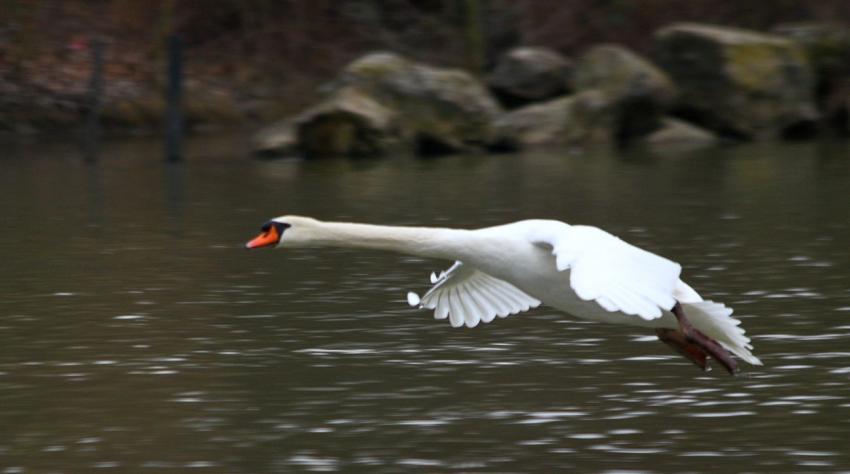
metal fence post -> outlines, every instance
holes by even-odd
[[[90,46],[92,66],[88,95],[88,112],[85,123],[85,128],[83,134],[83,149],[85,160],[91,162],[96,161],[99,146],[100,132],[100,118],[103,101],[103,56],[104,44],[101,39],[96,38],[90,41]]]
[[[168,46],[167,84],[166,97],[166,161],[180,161],[182,157],[183,121],[181,104],[183,90],[182,41],[178,35],[174,34],[169,37]]]

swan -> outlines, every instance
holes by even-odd
[[[654,329],[658,338],[702,369],[709,370],[709,360],[714,359],[733,375],[738,369],[734,355],[754,366],[763,364],[751,351],[753,347],[737,319],[731,317],[732,309],[720,303],[702,299],[696,291],[680,279],[681,265],[634,246],[597,227],[567,224],[556,220],[527,220],[474,230],[445,228],[392,226],[323,221],[307,217],[288,215],[271,219],[262,226],[260,234],[245,244],[247,249],[286,247],[336,247],[386,250],[423,257],[443,259],[455,262],[449,269],[431,277],[432,288],[421,296],[414,292],[407,293],[407,301],[411,306],[434,311],[435,319],[447,319],[453,327],[472,327],[537,307],[543,304],[582,319]]]

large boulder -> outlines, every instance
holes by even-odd
[[[787,38],[738,29],[695,24],[681,23],[663,28],[655,33],[655,56],[657,61],[672,77],[680,91],[677,112],[690,120],[726,135],[743,138],[753,138],[783,136],[810,128],[818,116],[813,102],[814,76],[803,48]]]
[[[850,28],[835,24],[813,23],[780,24],[773,30],[777,34],[790,38],[800,44],[804,49],[815,72],[816,78],[816,99],[822,115],[826,120],[839,127],[845,132],[850,132],[848,116],[850,112]]]
[[[271,125],[260,131],[253,138],[253,148],[256,153],[267,155],[302,155],[308,158],[316,158],[340,156],[357,157],[369,157],[382,155],[398,141],[398,131],[394,125],[396,115],[394,111],[382,105],[355,87],[344,87],[333,92],[325,100],[294,117]]]
[[[645,137],[642,141],[644,144],[655,150],[672,150],[677,151],[694,149],[707,147],[716,145],[720,143],[720,139],[717,135],[710,131],[678,119],[670,117],[665,117],[662,121],[661,127]]]
[[[542,101],[565,94],[569,90],[572,72],[572,64],[567,58],[552,50],[540,47],[519,47],[510,50],[499,58],[494,69],[487,77],[487,83],[503,104],[509,107],[521,106],[529,103]]]
[[[614,139],[615,107],[607,95],[596,89],[591,89],[580,93],[526,106],[506,113],[496,121],[496,125],[502,136],[509,137],[514,146],[558,145],[581,146],[605,144],[611,143]]]
[[[392,53],[373,53],[359,59],[348,65],[332,87],[354,87],[369,95],[377,102],[396,113],[400,132],[403,139],[413,143],[419,152],[425,154],[454,152],[477,146],[488,146],[497,139],[493,122],[501,113],[501,109],[485,87],[470,74],[460,70],[438,68],[411,61]]]
[[[328,99],[298,116],[295,121],[299,148],[307,158],[338,156],[361,157],[381,156],[396,140],[397,132],[394,124],[396,117],[395,111],[382,105],[371,97],[354,87],[347,87],[335,91]]]
[[[646,59],[622,46],[614,45],[601,45],[590,49],[575,63],[574,82],[577,90],[582,91],[594,89],[604,94],[614,109],[614,134],[622,144],[635,137],[647,134],[658,128],[667,109],[671,106],[676,95],[676,87],[665,73]]]
[[[573,95],[568,111],[566,133],[565,139],[567,144],[577,145],[611,144],[616,138],[618,115],[618,106],[612,99],[610,95],[598,89],[589,89]]]
[[[250,138],[252,152],[256,155],[263,157],[297,156],[299,152],[298,148],[297,131],[292,119],[286,118],[263,127]]]
[[[496,121],[496,126],[503,136],[513,143],[515,147],[526,146],[566,144],[568,131],[567,127],[571,108],[574,102],[574,97],[566,96],[557,99],[525,106],[506,113]]]

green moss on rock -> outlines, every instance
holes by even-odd
[[[666,73],[644,58],[622,46],[614,45],[601,45],[591,49],[580,58],[575,67],[575,86],[578,91],[594,90],[599,94],[604,94],[606,103],[610,105],[606,110],[612,114],[610,118],[612,131],[618,141],[626,142],[655,130],[677,94],[676,87]]]
[[[817,115],[813,100],[814,80],[812,69],[802,48],[786,38],[738,29],[686,23],[672,25],[655,32],[655,58],[674,80],[681,91],[676,108],[684,115],[704,126],[728,135],[756,138],[780,136],[816,119]]]

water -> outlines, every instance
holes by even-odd
[[[188,162],[172,166],[161,163],[161,144],[140,140],[109,145],[98,165],[85,165],[67,146],[46,144],[8,145],[0,164],[0,342],[0,473],[35,472],[489,472],[850,471],[850,229],[848,144],[747,145],[703,152],[661,154],[537,153],[515,156],[469,156],[432,160],[402,158],[377,161],[269,162],[246,160],[237,140],[219,136],[190,143]],[[533,216],[598,225],[684,264],[686,280],[705,295],[735,306],[765,364],[731,378],[720,369],[704,374],[642,330],[576,321],[545,308],[473,329],[457,329],[405,306],[405,291],[427,289],[428,274],[448,264],[374,252],[339,250],[244,251],[241,246],[267,218],[286,213],[381,223],[481,227]]]

